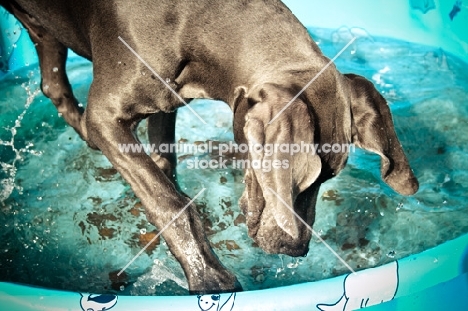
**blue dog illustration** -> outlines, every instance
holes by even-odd
[[[80,293],[81,296],[80,305],[83,311],[105,311],[110,309],[114,307],[117,302],[118,296],[106,294],[104,295],[95,295],[91,294],[86,297]]]

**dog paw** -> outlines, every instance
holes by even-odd
[[[204,276],[201,277],[199,276],[189,282],[190,294],[202,295],[207,294],[213,294],[239,292],[243,290],[241,285],[234,274],[225,269],[218,270],[220,269],[215,270],[211,268],[207,268],[204,272]]]

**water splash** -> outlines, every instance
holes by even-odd
[[[131,290],[131,295],[154,295],[158,293],[158,287],[169,280],[171,280],[174,284],[178,286],[178,290],[188,290],[188,284],[180,268],[175,270],[167,260],[163,261],[155,259],[152,266],[150,271],[142,276],[138,277],[137,281],[133,284],[133,288]]]
[[[355,55],[358,51],[358,47],[359,41],[367,40],[374,43],[374,40],[370,34],[365,30],[361,28],[355,27],[350,28],[345,26],[343,26],[332,33],[331,40],[337,48],[342,46],[343,42],[344,43],[350,42],[354,38],[358,39],[352,43],[349,49],[350,54],[355,57],[363,57],[365,56]]]
[[[35,98],[40,92],[40,90],[33,81],[34,72],[32,71],[28,73],[29,80],[21,85],[26,92],[27,96],[25,106],[23,110],[16,119],[13,127],[9,127],[3,128],[8,132],[10,132],[10,140],[0,140],[0,146],[9,147],[14,153],[14,157],[11,163],[5,162],[0,162],[0,166],[6,177],[0,180],[1,189],[0,190],[0,202],[2,203],[9,198],[14,189],[17,189],[21,194],[22,188],[15,184],[15,180],[17,171],[17,163],[24,160],[24,155],[29,154],[39,156],[43,153],[31,148],[35,146],[32,142],[28,143],[22,148],[15,147],[15,138],[18,130],[21,126],[22,121],[25,115]]]

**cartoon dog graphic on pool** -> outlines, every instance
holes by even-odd
[[[399,279],[398,270],[398,264],[396,261],[383,266],[369,269],[352,274],[347,275],[344,281],[344,292],[341,298],[335,303],[331,305],[323,304],[318,304],[317,308],[322,311],[347,311],[359,309],[389,301],[394,298],[398,288]]]
[[[235,298],[236,294],[232,293],[224,304],[220,307],[220,302],[221,296],[217,294],[209,295],[198,295],[198,305],[202,311],[230,311],[232,310],[234,306]]]
[[[85,296],[80,293],[81,296],[80,305],[83,311],[102,311],[109,310],[115,306],[118,300],[118,296],[112,295],[106,294],[108,295],[95,295],[91,294],[87,296]]]

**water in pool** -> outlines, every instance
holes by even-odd
[[[116,275],[157,233],[157,229],[147,222],[141,205],[129,187],[101,154],[88,148],[58,115],[53,106],[38,90],[40,78],[36,65],[6,75],[1,79],[0,102],[0,280],[18,282],[54,288],[101,293],[108,292],[136,295],[167,295],[188,294],[187,285],[180,266],[170,254],[163,239],[157,240],[121,275]],[[468,191],[468,107],[466,103],[468,88],[467,64],[437,48],[417,45],[385,38],[372,38],[362,31],[354,31],[360,38],[335,62],[340,71],[360,74],[372,80],[390,103],[398,135],[421,185],[419,192],[411,197],[403,197],[394,192],[381,181],[378,156],[358,150],[351,155],[347,166],[338,177],[322,185],[318,201],[314,230],[355,270],[383,264],[424,250],[468,232],[467,206],[464,196]],[[242,171],[230,168],[222,170],[194,170],[187,167],[190,160],[218,157],[208,153],[194,154],[179,154],[178,175],[183,190],[192,197],[203,188],[207,189],[197,201],[209,239],[222,262],[235,273],[246,290],[261,289],[317,280],[349,272],[316,237],[311,240],[309,255],[299,258],[266,254],[248,238],[243,216],[236,204],[243,190]],[[190,143],[231,141],[233,137],[231,125],[232,115],[227,106],[215,101],[194,101],[192,106],[202,118],[211,122],[205,127],[188,109],[180,109],[178,122],[177,141]],[[69,62],[69,73],[77,98],[85,105],[93,68],[88,62],[76,59]],[[349,41],[351,31],[344,29],[336,30],[310,29],[325,54],[331,58]],[[139,132],[144,141],[144,123]]]

